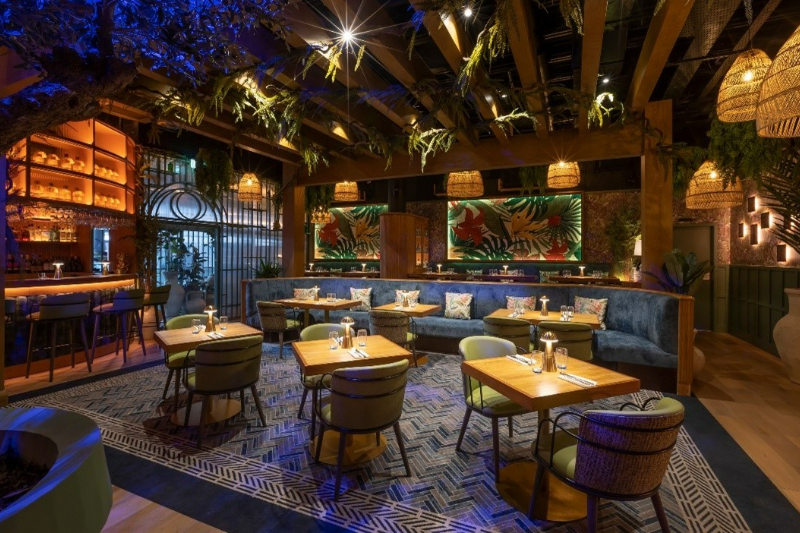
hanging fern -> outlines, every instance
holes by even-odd
[[[576,30],[578,34],[583,35],[583,25],[584,23],[582,9],[580,0],[560,0],[559,7],[561,14],[568,28]]]
[[[195,182],[198,191],[202,194],[212,203],[219,201],[224,193],[231,188],[234,183],[235,178],[232,161],[228,154],[221,150],[201,148],[196,155]]]
[[[770,209],[774,210],[777,215],[775,223],[771,227],[770,231],[800,254],[800,151],[795,147],[788,151],[779,163],[764,178],[762,185]]]
[[[452,129],[441,129],[419,130],[414,130],[409,134],[407,144],[408,153],[412,156],[416,153],[420,155],[421,170],[424,170],[428,157],[433,156],[440,152],[445,152],[449,151],[456,139],[456,132]]]
[[[305,196],[305,203],[306,213],[311,214],[318,210],[328,211],[333,200],[335,187],[332,185],[319,185],[306,187]]]
[[[519,168],[518,175],[521,185],[521,191],[523,195],[529,195],[542,194],[547,187],[547,165],[539,165],[541,166],[525,167]]]

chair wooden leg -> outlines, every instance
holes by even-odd
[[[499,482],[500,474],[499,463],[500,465],[499,456],[499,421],[498,417],[492,417],[492,429],[493,451],[494,472],[495,478],[495,482]]]
[[[184,426],[188,426],[188,424],[192,407],[193,397],[193,392],[188,390],[188,395],[185,414]],[[176,408],[177,406],[177,399],[176,401]]]
[[[32,351],[33,343],[35,336],[36,321],[31,321],[30,325],[28,345],[27,348],[27,356],[26,373],[25,375],[26,379],[29,378],[31,365],[32,361]]]
[[[166,400],[166,395],[167,393],[173,377],[174,371],[175,373],[174,369],[169,369],[168,377],[167,378],[163,392],[162,396],[162,400]]]
[[[57,323],[55,321],[51,327],[51,335],[50,358],[50,366],[49,381],[52,382],[54,375],[54,367],[56,348],[57,327]]]
[[[399,422],[394,424],[394,429],[395,435],[401,454],[405,468],[406,472],[406,476],[410,477],[411,475],[410,468],[404,444],[401,430]]]
[[[211,405],[211,397],[204,394],[202,403],[200,424],[198,430],[197,444],[197,448],[200,448],[205,434],[206,425],[209,417]]]
[[[537,469],[532,493],[530,501],[527,515],[530,520],[534,520],[534,515],[535,507],[537,496],[541,490],[542,485],[544,481],[546,473],[546,469],[541,464],[537,463],[536,465]]]
[[[101,317],[99,313],[95,315],[95,318],[93,332],[93,339],[92,343],[91,358],[93,364],[94,362],[95,354],[97,342],[97,338],[99,333],[100,319]]]
[[[456,445],[456,451],[461,451],[461,446],[465,433],[467,426],[471,416],[471,409],[467,408],[464,417],[462,425],[458,439]]]
[[[141,313],[136,312],[134,313],[137,326],[140,344],[142,350],[143,356],[146,356],[146,347],[144,342],[143,331],[143,318]]]
[[[303,409],[306,401],[309,390],[308,388],[304,388],[303,394],[301,399],[301,403],[299,408],[298,415],[297,414],[298,419],[303,419],[304,415]],[[312,405],[312,409],[313,411],[313,407]]]
[[[250,386],[254,402],[256,405],[263,427],[266,427],[266,420],[262,405],[258,394],[256,385],[254,384]],[[244,393],[242,391],[242,398]]]
[[[666,515],[661,500],[660,495],[657,491],[652,497],[651,495],[651,500],[655,509],[658,520],[663,533],[670,533],[670,530]]]
[[[278,334],[279,340],[279,356],[281,360],[283,359],[283,355],[284,335],[284,331],[280,331]]]
[[[513,438],[513,417],[509,416],[508,419],[508,430],[509,438]]]
[[[84,351],[88,372],[92,372],[91,365],[93,361],[91,359],[86,336],[85,323],[85,317],[79,320],[79,331],[81,338],[81,340]]]
[[[179,402],[180,386],[180,382],[184,371],[181,368],[176,369],[175,378],[174,405],[174,412],[178,411]],[[187,408],[191,404],[191,400],[192,396],[190,391],[189,396],[189,403],[187,404]],[[188,419],[188,413],[187,415],[187,421]]]
[[[595,496],[587,495],[587,529],[589,533],[595,533],[597,529],[598,498]]]
[[[123,358],[123,363],[127,362],[128,339],[127,335],[128,327],[128,313],[121,313],[121,330],[117,333],[122,336]]]
[[[316,449],[314,459],[315,463],[319,463],[319,458],[321,454],[322,445],[326,429],[322,421],[320,421],[319,430],[319,434],[316,445]]]
[[[75,356],[74,335],[75,321],[69,321],[69,338],[71,354],[71,368],[75,368]]]
[[[340,434],[339,438],[339,442],[337,458],[337,464],[335,485],[334,494],[334,501],[338,501],[340,488],[341,484],[341,480],[343,461],[344,454],[346,442],[346,437],[344,434]]]

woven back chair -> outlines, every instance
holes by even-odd
[[[492,317],[486,316],[483,320],[484,335],[501,338],[511,342],[520,349],[526,352],[531,351],[531,343],[530,338],[531,328],[530,323],[524,320],[514,318],[498,317]]]
[[[369,324],[370,334],[375,335],[380,335],[397,344],[409,348],[412,352],[414,360],[414,366],[417,367],[417,360],[415,346],[416,334],[412,329],[415,323],[404,313],[396,311],[372,310],[369,313]]]
[[[285,332],[291,330],[298,330],[300,327],[300,322],[295,319],[290,319],[287,317],[285,307],[278,303],[263,301],[258,301],[257,304],[261,328],[264,333],[277,333],[279,338],[279,357],[283,360],[283,347],[285,340]]]

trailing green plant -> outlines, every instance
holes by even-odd
[[[539,165],[541,166],[523,167],[519,168],[518,172],[518,176],[520,180],[521,188],[521,193],[528,196],[537,194],[541,194],[547,189],[547,177],[548,165]]]
[[[282,266],[277,263],[268,262],[263,259],[261,259],[259,263],[253,270],[256,278],[274,278],[279,277],[282,272]]]
[[[183,269],[179,274],[178,279],[187,291],[194,290],[200,290],[205,291],[206,287],[205,278],[205,267],[206,259],[204,254],[200,251],[198,247],[194,245],[189,245],[190,264],[188,269]]]
[[[641,227],[640,210],[629,204],[625,204],[610,216],[605,227],[605,234],[612,257],[613,264],[618,273],[625,272],[631,264],[636,240],[641,236]]]
[[[703,148],[689,145],[685,143],[673,143],[668,145],[657,144],[656,149],[657,156],[662,165],[672,163],[673,167],[673,194],[677,197],[681,198],[685,196],[686,191],[693,176],[697,170],[707,158],[707,150]]]
[[[213,203],[218,202],[225,192],[229,190],[234,183],[235,177],[232,160],[228,154],[222,150],[201,148],[196,155],[195,182],[198,191]]]
[[[696,255],[692,253],[685,254],[678,249],[674,249],[670,252],[664,254],[664,261],[660,272],[645,271],[644,274],[658,283],[665,291],[690,295],[696,293],[704,276],[709,270],[709,261],[698,262]]]
[[[757,134],[754,121],[735,123],[722,123],[714,113],[708,134],[709,140],[708,157],[716,166],[718,172],[726,183],[734,182],[738,179],[751,179],[760,185],[762,177],[767,173],[775,168],[782,159],[788,143],[786,140],[761,137]]]
[[[773,169],[765,175],[762,181],[762,189],[767,200],[767,206],[777,214],[776,219],[770,230],[776,236],[800,254],[800,148],[794,146]]]
[[[319,210],[328,211],[333,200],[335,185],[318,185],[316,186],[310,186],[306,188],[306,203],[306,212],[310,214],[319,209]]]

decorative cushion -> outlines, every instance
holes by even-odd
[[[313,300],[315,290],[310,288],[306,289],[300,288],[294,288],[293,291],[293,296],[295,299],[306,300]]]
[[[350,287],[351,300],[358,300],[363,303],[359,306],[352,308],[352,310],[357,311],[369,311],[371,308],[371,298],[372,288],[356,288]]]
[[[550,277],[553,276],[560,276],[562,272],[558,271],[552,271],[540,270],[539,274],[540,278],[540,283],[551,283],[550,281]]]
[[[522,297],[508,296],[507,294],[506,298],[507,304],[507,309],[515,310],[516,303],[521,302],[525,310],[536,310],[536,296]]]
[[[601,329],[605,330],[606,326],[604,321],[607,312],[608,302],[608,298],[597,299],[575,296],[574,308],[576,313],[583,313],[594,314],[598,316],[601,325]]]
[[[447,292],[446,295],[445,318],[467,320],[471,319],[470,314],[471,306],[473,295],[469,293],[453,293]]]
[[[418,303],[419,301],[419,297],[420,291],[418,290],[410,290],[409,289],[408,294],[409,299],[415,299]],[[399,289],[395,291],[395,302],[402,297],[403,290]]]

